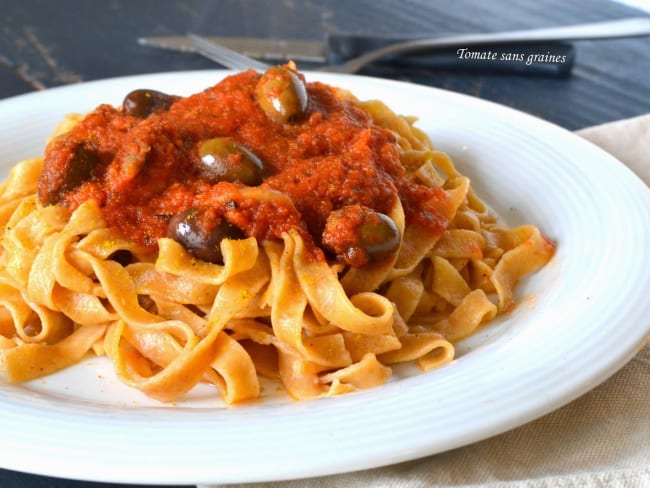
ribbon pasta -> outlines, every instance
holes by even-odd
[[[407,222],[399,198],[390,213],[400,230],[401,244],[393,258],[356,268],[311,258],[302,233],[288,230],[280,240],[226,239],[221,242],[223,265],[197,260],[172,238],[160,238],[155,249],[137,245],[108,225],[96,200],[85,201],[72,212],[59,205],[43,206],[35,196],[43,158],[30,159],[17,163],[0,189],[0,367],[8,381],[20,382],[42,377],[76,364],[88,354],[106,355],[121,381],[160,401],[175,401],[202,381],[214,385],[228,405],[260,397],[259,374],[278,379],[295,400],[342,394],[381,385],[390,377],[392,364],[414,361],[426,371],[454,360],[454,344],[499,314],[508,312],[515,304],[515,287],[521,278],[545,265],[553,255],[554,245],[533,225],[505,228],[473,192],[468,179],[457,171],[448,155],[436,150],[412,118],[398,116],[380,101],[361,102],[341,90],[337,95],[364,109],[377,125],[393,132],[407,178],[445,193],[441,211],[449,223],[440,237]],[[248,199],[263,202],[285,197],[275,191],[256,187],[249,190]],[[76,115],[65,120],[60,131],[68,131],[80,118]],[[126,252],[135,259],[121,264],[119,255]]]

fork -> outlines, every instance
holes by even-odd
[[[320,67],[318,71],[330,71],[340,73],[356,73],[365,66],[389,55],[418,52],[434,48],[479,46],[483,44],[528,43],[551,41],[570,41],[637,37],[650,35],[650,17],[634,17],[625,19],[565,26],[482,34],[464,34],[444,37],[421,39],[397,43],[371,51],[338,65]],[[241,70],[249,69],[266,70],[270,65],[261,62],[208,40],[191,32],[188,36],[200,54],[230,69]]]
[[[626,19],[557,27],[479,34],[465,34],[436,38],[418,39],[394,44],[371,51],[338,65],[332,65],[321,67],[316,70],[351,74],[357,72],[370,63],[390,55],[419,52],[432,48],[478,46],[487,44],[522,43],[549,41],[562,41],[607,39],[645,36],[650,35],[650,17],[636,17]],[[208,40],[200,36],[191,33],[187,35],[199,53],[228,68],[239,70],[251,69],[266,70],[270,65],[261,62]]]
[[[197,51],[202,55],[222,65],[227,68],[235,70],[243,70],[252,69],[264,71],[270,67],[270,65],[262,62],[221,45],[213,42],[203,37],[190,33],[187,36],[192,42]]]

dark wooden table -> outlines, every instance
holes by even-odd
[[[168,52],[138,45],[136,39],[141,36],[183,34],[190,32],[228,36],[286,37],[319,40],[325,32],[381,33],[387,35],[410,35],[509,30],[606,20],[650,14],[607,0],[568,2],[561,0],[524,0],[519,2],[467,0],[358,0],[297,1],[269,0],[194,0],[190,1],[114,0],[103,2],[85,2],[81,0],[1,0],[0,8],[0,99],[56,86],[118,76],[146,73],[216,68],[215,64],[197,55]],[[363,74],[409,81],[465,93],[504,104],[538,116],[571,130],[650,112],[650,38],[575,43],[576,61],[570,77],[526,76],[476,70],[408,68],[382,65],[368,68]],[[121,487],[125,485],[91,483],[30,475],[0,469],[0,487],[59,488]],[[40,460],[34,459],[35,471]]]

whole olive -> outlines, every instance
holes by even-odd
[[[239,182],[249,186],[257,186],[263,182],[263,165],[260,159],[247,148],[228,137],[216,137],[202,142],[197,149],[200,160],[199,171],[200,176],[212,182],[224,181],[233,182]]]
[[[215,264],[223,264],[223,257],[220,247],[222,239],[240,239],[244,237],[241,230],[223,219],[215,223],[212,219],[207,218],[197,209],[191,208],[171,217],[168,227],[168,236],[178,242],[191,254],[198,259]]]
[[[359,246],[365,250],[371,260],[377,261],[381,261],[391,256],[399,249],[401,238],[399,229],[393,220],[388,216],[382,213],[371,211],[365,217],[359,228]]]
[[[62,148],[70,148],[60,172],[60,175],[55,173],[53,178],[52,173],[44,171],[39,182],[39,188],[38,192],[40,201],[45,204],[54,204],[58,203],[64,194],[78,187],[85,181],[91,179],[94,171],[101,160],[95,146],[88,142],[79,143],[71,140],[58,139],[53,142],[54,144],[61,143]]]
[[[345,206],[330,213],[327,219],[321,238],[321,242],[326,250],[335,255],[337,260],[344,262],[353,267],[361,267],[372,261],[382,261],[392,256],[398,251],[401,240],[400,230],[393,220],[388,216],[365,206],[353,204]]]
[[[75,148],[69,161],[69,165],[59,192],[64,193],[77,187],[85,181],[91,178],[93,171],[99,162],[99,155],[93,147],[89,147],[85,144],[80,144]]]
[[[259,105],[270,119],[281,124],[297,120],[304,116],[307,110],[308,99],[306,87],[304,83],[295,71],[285,66],[273,66],[264,73],[256,85],[256,98]]]
[[[176,96],[170,95],[154,90],[144,89],[136,89],[127,94],[124,99],[122,105],[123,112],[127,115],[139,118],[146,118],[154,113],[166,111],[180,97]]]

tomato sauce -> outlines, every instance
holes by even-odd
[[[290,228],[299,228],[318,247],[328,214],[346,205],[358,205],[388,214],[398,197],[403,200],[407,222],[425,226],[437,234],[441,234],[447,223],[438,209],[444,207],[444,192],[406,181],[395,138],[391,132],[373,124],[368,114],[352,102],[340,99],[333,88],[318,82],[307,84],[308,108],[304,118],[286,123],[270,120],[255,99],[255,88],[261,75],[251,70],[229,77],[200,93],[176,100],[168,109],[140,118],[128,115],[121,109],[106,105],[99,106],[68,133],[52,141],[47,147],[44,168],[39,185],[39,197],[44,204],[61,204],[73,210],[87,199],[96,199],[108,224],[139,244],[154,247],[158,238],[166,236],[169,218],[189,208],[210,208],[210,212],[260,240],[277,239]],[[228,136],[247,148],[263,162],[263,181],[257,188],[281,193],[285,197],[262,200],[256,198],[240,183],[206,181],[197,168],[197,144],[218,136]],[[80,146],[90,155],[80,170],[73,167]]]

